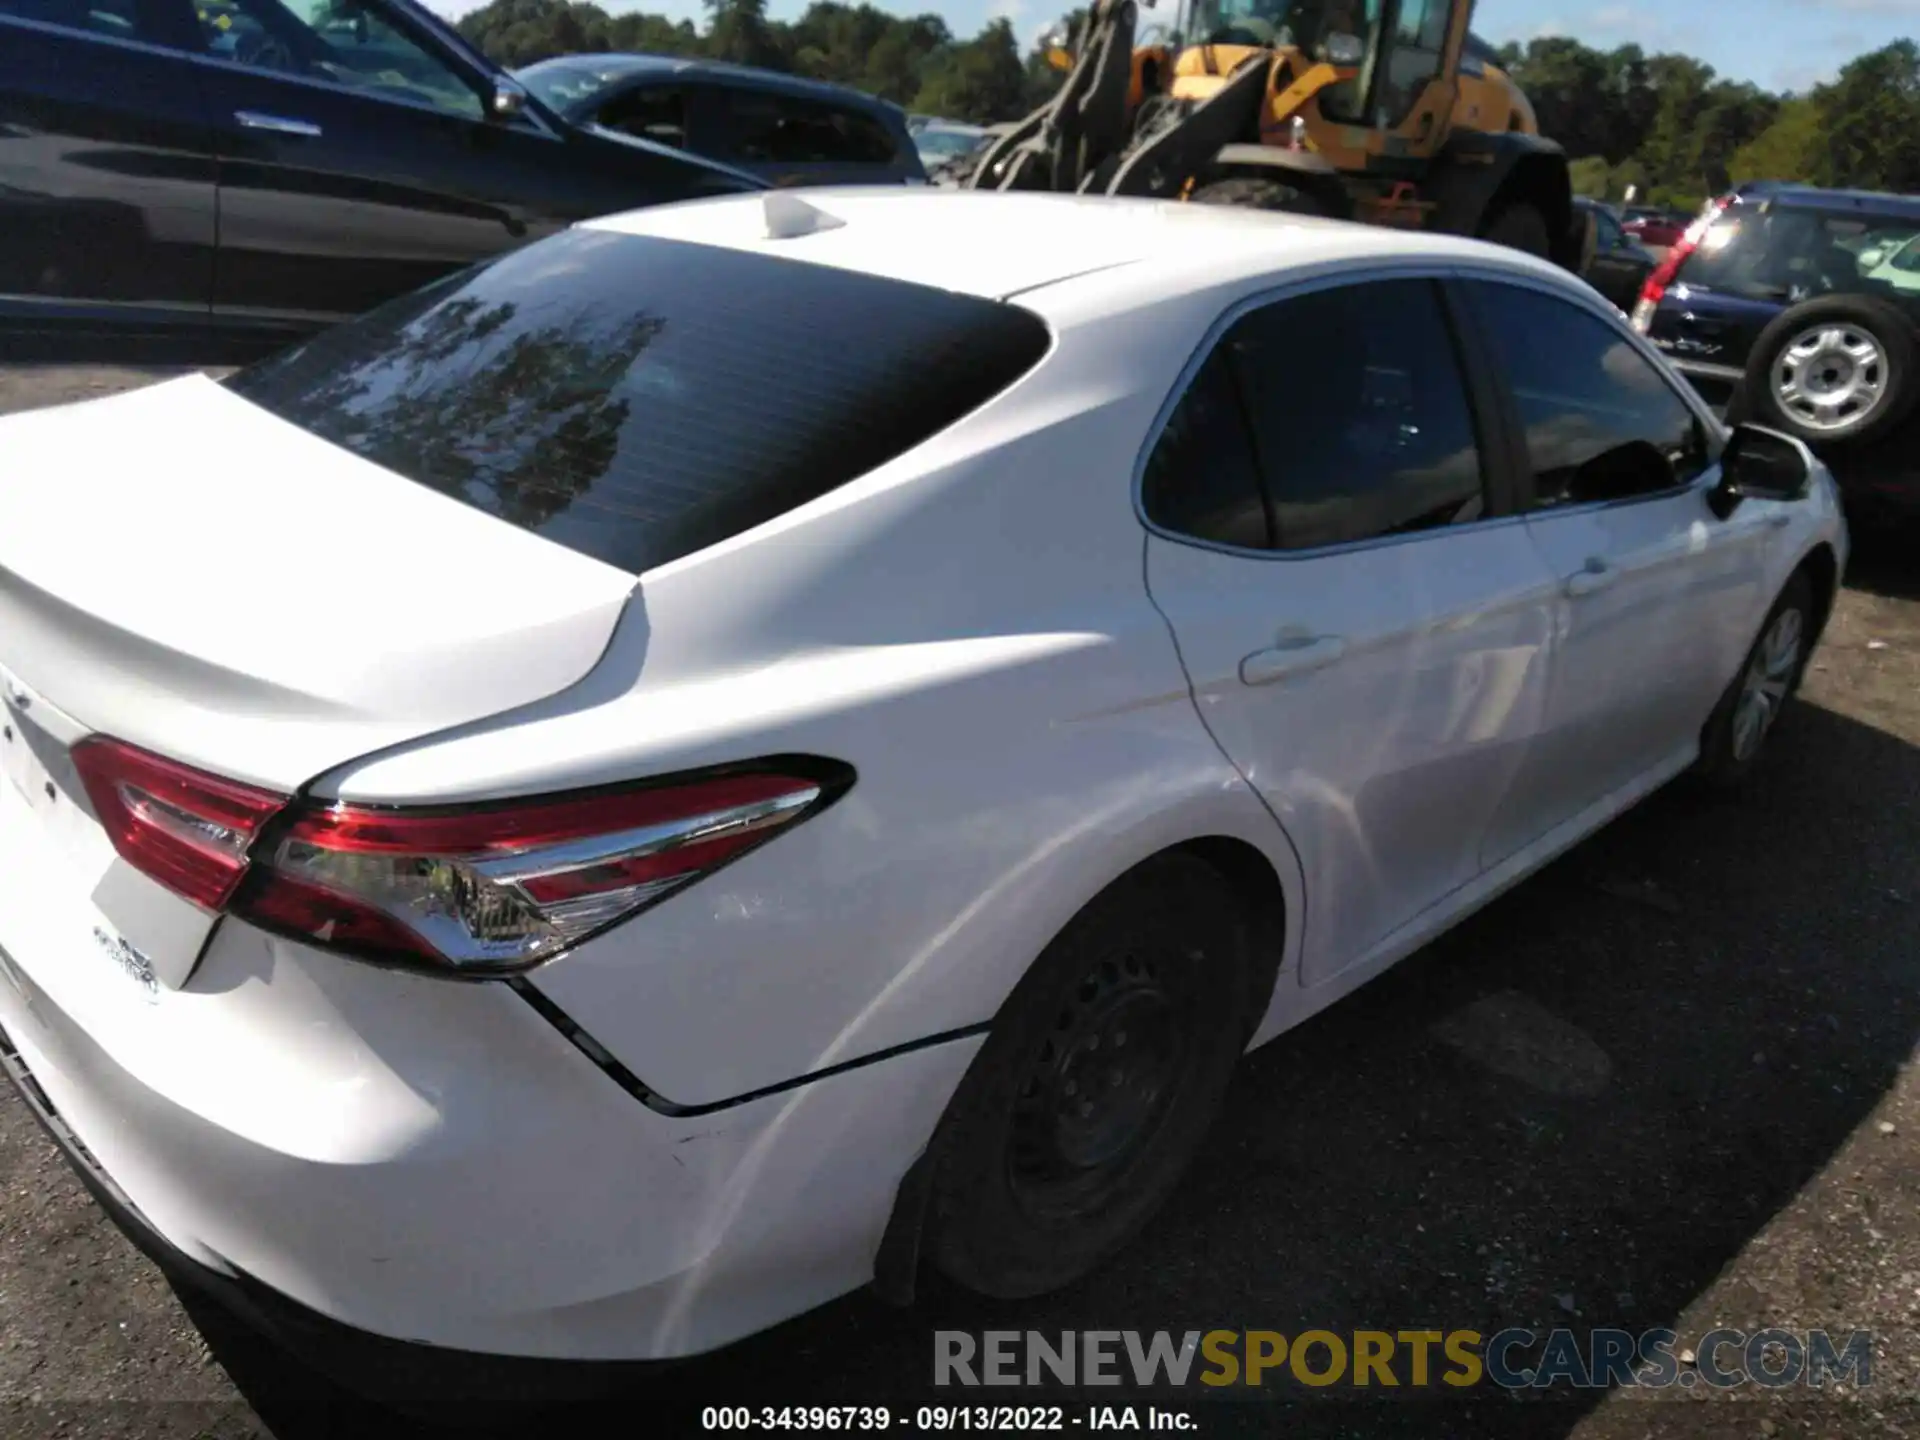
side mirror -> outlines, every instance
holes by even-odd
[[[491,95],[489,109],[493,119],[510,120],[524,112],[529,95],[523,88],[513,81],[502,79],[496,81]]]
[[[1817,463],[1809,449],[1795,437],[1764,427],[1744,423],[1735,429],[1721,456],[1721,478],[1710,494],[1709,503],[1718,518],[1727,518],[1746,499],[1791,502],[1807,497]]]
[[[1359,37],[1347,32],[1337,32],[1326,36],[1322,47],[1324,59],[1331,64],[1343,68],[1360,66],[1364,62],[1366,54],[1366,43]]]

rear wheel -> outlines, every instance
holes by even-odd
[[[1536,206],[1523,202],[1508,204],[1492,214],[1480,229],[1479,238],[1545,259],[1552,259],[1551,234],[1545,216]]]
[[[1044,951],[1004,1004],[941,1122],[930,1149],[933,1179],[927,1248],[939,1270],[966,1289],[1002,1299],[1052,1291],[1085,1275],[1126,1244],[1171,1193],[1214,1120],[1249,1031],[1252,931],[1234,887],[1211,865],[1191,855],[1170,852],[1139,865],[1091,902]]]
[[[1216,181],[1197,187],[1189,198],[1191,203],[1209,204],[1273,210],[1306,215],[1332,216],[1333,212],[1320,197],[1283,182],[1263,177],[1240,176]]]

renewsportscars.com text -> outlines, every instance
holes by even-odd
[[[1872,1383],[1873,1335],[1870,1331],[1713,1330],[1685,1349],[1672,1329],[1534,1330],[1514,1327],[1487,1335],[1469,1329],[1302,1331],[1291,1335],[1271,1330],[1142,1331],[935,1331],[933,1384],[944,1387],[1094,1386],[1250,1388],[1277,1387],[1463,1390],[1490,1385],[1507,1389],[1820,1387],[1839,1380],[1863,1389]]]

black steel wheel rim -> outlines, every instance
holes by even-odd
[[[1050,1030],[1031,1051],[1017,1084],[1008,1161],[1009,1182],[1026,1210],[1042,1218],[1068,1219],[1104,1208],[1124,1188],[1127,1175],[1148,1147],[1177,1099],[1191,1053],[1192,996],[1181,982],[1192,970],[1149,954],[1129,952],[1095,964],[1065,1000]]]

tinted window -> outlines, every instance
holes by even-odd
[[[1517,286],[1480,282],[1475,286],[1496,352],[1517,400],[1539,505],[1587,503],[1661,492],[1694,479],[1708,464],[1705,430],[1663,375],[1614,325],[1567,301]]]
[[[483,113],[479,96],[445,60],[387,23],[376,9],[342,0],[197,0],[196,9],[208,52],[251,68],[331,82],[383,98],[410,102],[479,120]]]
[[[1790,303],[1826,293],[1900,293],[1910,290],[1886,259],[1920,232],[1920,219],[1852,211],[1835,213],[1744,204],[1732,208],[1710,227],[1678,276],[1687,284]]]
[[[151,27],[142,25],[136,0],[0,0],[0,15],[11,15],[48,24],[124,39],[152,39]]]
[[[612,57],[562,57],[539,62],[511,71],[511,75],[542,101],[561,113],[571,115],[577,110],[591,111],[629,76],[649,68],[646,63]]]
[[[1627,241],[1626,235],[1611,213],[1600,207],[1590,207],[1589,212],[1593,217],[1596,228],[1596,239],[1598,247],[1604,249],[1615,249],[1623,247]]]
[[[599,110],[595,118],[603,126],[678,149],[686,143],[688,98],[686,92],[676,89],[641,87],[624,93],[612,99]]]
[[[1267,548],[1271,542],[1268,515],[1262,495],[1250,435],[1227,353],[1217,348],[1207,359],[1172,415],[1149,457],[1143,480],[1143,503],[1148,518],[1169,531],[1205,540],[1251,548]]]
[[[1038,316],[1010,305],[830,267],[706,246],[576,228],[430,286],[228,379],[238,393],[334,443],[514,524],[635,573],[714,544],[830,491],[928,438],[1012,383],[1042,357],[1050,338]]]
[[[784,164],[858,163],[889,164],[896,158],[893,138],[879,122],[867,114],[781,95],[735,91],[728,102],[733,118],[733,149],[738,158],[749,163]]]
[[[1466,390],[1436,289],[1424,280],[1374,282],[1310,294],[1262,308],[1236,324],[1225,340],[1240,380],[1274,511],[1276,543],[1284,549],[1345,543],[1474,520],[1484,514],[1481,461]]]

